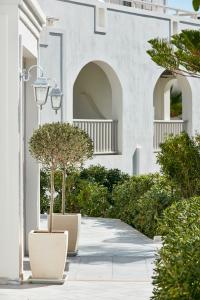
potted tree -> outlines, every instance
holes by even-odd
[[[86,159],[92,158],[93,152],[93,145],[91,140],[87,134],[82,130],[68,123],[59,123],[55,126],[59,127],[57,129],[62,137],[62,141],[60,142],[59,153],[59,163],[60,169],[62,173],[62,203],[61,214],[54,214],[53,216],[52,225],[54,230],[67,230],[69,235],[68,246],[68,255],[76,255],[78,250],[78,245],[80,229],[81,221],[81,213],[66,213],[66,177],[71,171],[76,169],[80,167]],[[49,226],[50,228],[51,220],[49,216]]]
[[[29,142],[29,150],[32,156],[49,171],[51,180],[51,197],[50,202],[49,227],[49,231],[31,231],[29,234],[29,253],[32,276],[32,280],[46,281],[63,281],[63,277],[66,259],[68,242],[68,231],[59,231],[55,232],[53,229],[53,218],[54,192],[54,175],[59,166],[60,153],[59,151],[62,146],[61,142],[62,138],[58,129],[59,124],[46,124],[35,130]]]

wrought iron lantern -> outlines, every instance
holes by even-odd
[[[57,111],[61,108],[62,100],[63,93],[57,85],[54,79],[55,85],[52,89],[50,93],[49,92],[49,91],[51,87],[49,83],[50,80],[51,82],[51,79],[49,79],[44,76],[44,72],[42,68],[41,67],[37,65],[33,65],[27,70],[23,70],[22,75],[21,73],[20,79],[26,82],[30,80],[31,76],[30,72],[35,68],[40,70],[40,76],[38,76],[36,80],[33,84],[34,93],[34,97],[35,101],[40,108],[41,110],[44,104],[45,105],[49,95],[51,98],[51,104],[53,111],[54,109],[57,114]]]
[[[55,111],[57,115],[57,111],[61,108],[62,101],[62,98],[63,94],[60,89],[57,85],[56,83],[53,89],[52,87],[52,89],[49,95],[51,97],[51,101],[52,109],[55,110]]]
[[[48,98],[50,86],[48,82],[47,78],[43,77],[38,77],[34,83],[33,82],[34,93],[34,97],[35,101],[40,108],[41,110],[42,108],[42,106],[46,104]]]

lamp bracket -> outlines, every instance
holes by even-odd
[[[30,80],[31,76],[31,71],[34,69],[39,69],[40,71],[41,76],[40,74],[41,78],[42,77],[44,76],[44,72],[41,66],[36,65],[32,65],[28,70],[24,69],[20,74],[20,80],[22,80],[26,82]]]

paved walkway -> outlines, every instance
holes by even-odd
[[[24,285],[20,286],[0,286],[0,300],[95,300],[149,300],[152,292],[151,279],[153,268],[153,262],[155,254],[156,246],[152,241],[129,226],[119,220],[104,219],[98,218],[83,218],[79,256],[70,259],[66,267],[69,271],[69,277],[65,284],[61,286]],[[43,219],[41,224],[43,228],[47,225]]]

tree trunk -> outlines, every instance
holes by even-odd
[[[52,232],[53,218],[53,214],[54,198],[54,171],[55,170],[51,169],[51,193],[50,208],[50,222],[49,231]]]
[[[66,198],[65,200],[66,196],[66,170],[64,167],[62,174],[62,212],[63,216],[65,213],[65,202]]]

